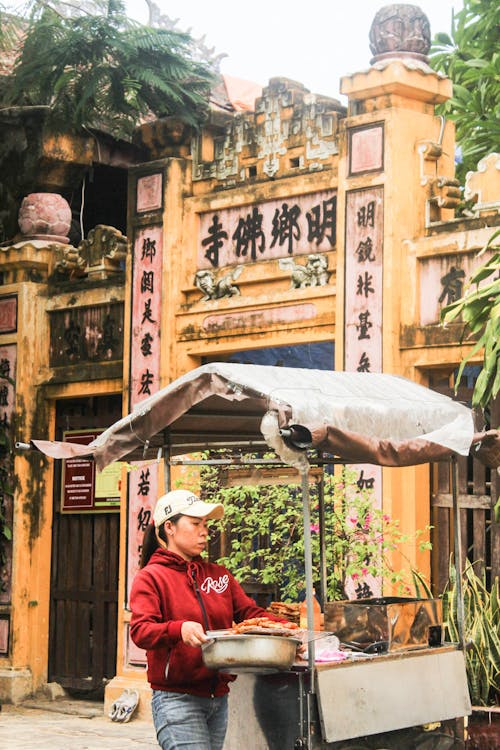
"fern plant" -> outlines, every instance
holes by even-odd
[[[47,105],[50,109],[48,124],[53,130],[61,132],[81,132],[82,128],[96,128],[107,131],[115,137],[128,139],[141,119],[150,116],[175,116],[192,126],[198,126],[207,113],[209,91],[215,74],[208,63],[199,62],[196,58],[194,41],[189,34],[175,30],[145,26],[127,18],[122,0],[106,0],[104,11],[88,13],[84,10],[70,16],[60,11],[64,4],[35,2],[29,17],[25,22],[24,40],[11,75],[5,79],[1,98],[3,105]]]

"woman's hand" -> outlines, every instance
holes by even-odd
[[[303,660],[307,658],[307,648],[306,644],[297,644],[296,657],[296,658],[301,659]]]
[[[185,621],[181,627],[181,636],[184,643],[194,647],[200,647],[202,643],[206,642],[208,639],[200,623],[192,621]]]

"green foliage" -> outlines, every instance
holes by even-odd
[[[464,633],[467,646],[465,654],[467,675],[472,704],[485,706],[498,704],[500,699],[500,595],[498,578],[494,581],[489,592],[487,588],[484,575],[480,577],[475,573],[473,564],[468,563],[462,578],[462,584],[464,607]],[[447,639],[452,642],[459,642],[459,633],[457,619],[457,599],[456,576],[454,568],[450,565],[450,578],[443,596],[443,613]]]
[[[476,342],[469,354],[463,359],[458,372],[456,385],[457,389],[464,369],[468,361],[480,351],[484,349],[482,370],[475,384],[472,401],[473,406],[480,406],[484,408],[495,398],[500,388],[500,247],[496,242],[500,234],[500,230],[496,230],[478,256],[490,248],[494,251],[492,257],[473,274],[466,287],[464,297],[444,307],[441,312],[441,321],[446,324],[458,319],[464,322],[464,334],[473,338]],[[482,283],[491,277],[489,283]]]
[[[435,36],[430,55],[430,62],[434,69],[447,75],[453,82],[453,97],[436,110],[455,122],[457,141],[462,149],[463,163],[457,171],[462,181],[468,171],[475,171],[479,160],[492,151],[497,151],[500,139],[500,51],[498,44],[498,30],[500,26],[500,5],[497,0],[464,0],[464,8],[455,14],[450,36],[441,32]]]
[[[98,128],[118,137],[129,138],[141,118],[149,116],[175,116],[192,126],[198,126],[207,113],[209,88],[214,75],[209,66],[196,60],[194,42],[188,33],[144,26],[126,17],[123,0],[108,0],[102,13],[89,14],[84,11],[73,15],[65,15],[59,11],[60,5],[35,2],[27,19],[24,42],[12,75],[6,80],[2,94],[2,105],[46,105],[50,107],[49,124],[56,131],[80,132],[82,128]]]
[[[212,467],[202,469],[201,481],[204,499],[218,498],[225,506],[224,519],[218,523],[219,528],[225,530],[230,538],[230,548],[221,560],[235,575],[240,582],[258,582],[275,586],[282,601],[296,602],[304,595],[304,552],[302,498],[301,488],[287,485],[220,487],[217,470]],[[382,576],[386,582],[396,585],[400,593],[410,594],[409,577],[405,572],[393,570],[388,561],[389,554],[414,538],[401,533],[398,522],[373,507],[373,491],[357,487],[355,472],[346,468],[341,474],[325,475],[324,486],[326,566],[327,576],[327,596],[329,600],[346,599],[346,585],[350,579],[362,591],[363,585],[370,576]],[[311,483],[311,525],[313,568],[318,575],[320,554],[318,495],[318,484]],[[421,550],[430,549],[430,542],[424,541],[425,531],[418,531],[417,536]],[[319,579],[315,583],[319,591]]]

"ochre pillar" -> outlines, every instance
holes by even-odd
[[[13,499],[2,499],[9,504],[8,523],[12,533],[12,542],[2,542],[5,559],[1,567],[0,620],[0,701],[18,703],[47,681],[52,505],[52,465],[39,453],[33,452],[28,454],[15,454],[12,477]],[[48,363],[49,340],[48,319],[45,313],[46,285],[43,281],[51,261],[51,251],[43,241],[17,243],[4,249],[0,257],[0,268],[7,283],[0,287],[0,365],[3,373],[13,381],[7,385],[3,379],[0,418],[9,421],[11,441],[27,440],[40,429],[45,430],[51,416],[45,402],[40,399],[39,384]],[[40,283],[29,282],[30,275],[38,276]]]
[[[184,236],[184,196],[189,188],[190,164],[186,159],[172,157],[144,164],[129,171],[129,193],[128,236],[132,247],[128,257],[125,312],[124,385],[124,414],[188,369],[176,356],[176,310],[179,304],[179,274],[184,243],[189,240]],[[157,496],[162,493],[166,482],[161,462],[134,464],[122,484],[120,539],[119,612],[118,621],[117,673],[105,690],[105,712],[126,687],[139,690],[140,698],[137,714],[149,719],[151,693],[145,672],[145,653],[132,643],[129,633],[130,612],[128,601],[133,576],[138,569],[140,547],[145,526],[150,522]]]
[[[426,375],[414,369],[405,370],[400,349],[400,325],[416,319],[418,294],[417,281],[408,241],[425,233],[426,213],[437,173],[454,177],[454,129],[435,115],[435,105],[452,96],[452,82],[436,74],[427,64],[424,39],[422,54],[406,53],[403,39],[397,50],[376,54],[369,69],[341,79],[341,92],[348,97],[348,112],[339,163],[339,243],[338,256],[336,369],[342,369],[400,374],[422,383]],[[424,466],[401,469],[378,470],[382,489],[382,506],[385,512],[401,521],[401,528],[409,534],[428,525],[430,516],[429,468]],[[409,544],[405,554],[418,569],[428,574],[430,566],[429,553],[421,554]],[[401,559],[393,559],[396,570],[404,565]],[[371,49],[377,53],[376,42]]]

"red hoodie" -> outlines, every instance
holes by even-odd
[[[236,678],[232,675],[208,669],[203,665],[201,648],[184,645],[181,636],[181,627],[184,621],[200,622],[206,630],[231,628],[233,622],[239,622],[250,617],[265,616],[278,620],[257,605],[243,590],[240,585],[226,568],[198,557],[189,562],[169,550],[157,549],[146,566],[137,573],[134,579],[130,596],[131,616],[131,636],[135,644],[147,651],[147,677],[153,689],[192,694],[203,697],[220,696],[228,692],[228,683]],[[199,597],[203,603],[208,623],[205,620]]]

